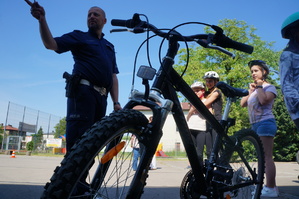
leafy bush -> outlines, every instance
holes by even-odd
[[[34,145],[33,141],[29,141],[26,145],[27,152],[28,151],[33,151]]]

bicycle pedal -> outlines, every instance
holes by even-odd
[[[233,170],[230,165],[216,165],[216,168],[219,169],[223,169],[231,171],[233,171]]]
[[[226,178],[232,178],[233,174],[233,172],[234,171],[230,170],[228,172],[225,170],[214,170],[213,173],[215,176],[220,176]]]

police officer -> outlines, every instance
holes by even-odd
[[[74,65],[72,75],[71,81],[76,79],[77,85],[73,82],[72,90],[66,92],[71,92],[67,100],[66,135],[67,151],[69,151],[76,141],[90,127],[97,121],[101,119],[106,114],[107,102],[107,94],[110,93],[113,103],[115,112],[121,108],[118,99],[118,80],[117,75],[119,72],[116,63],[115,53],[113,45],[105,39],[102,30],[107,20],[104,11],[98,7],[91,7],[88,12],[87,19],[88,31],[84,32],[78,30],[65,34],[60,37],[53,37],[47,23],[44,8],[36,2],[32,3],[28,0],[25,1],[31,6],[31,13],[39,22],[40,33],[44,46],[48,49],[53,50],[58,53],[63,53],[71,50],[74,60]]]

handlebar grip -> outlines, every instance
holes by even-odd
[[[126,20],[116,19],[112,19],[111,21],[111,25],[114,26],[120,26],[130,28],[134,28],[141,22],[139,21],[141,20],[137,21],[133,19]]]
[[[111,25],[114,26],[118,26],[127,27],[127,25],[128,21],[127,23],[128,20],[114,19],[111,20]]]
[[[233,40],[221,33],[219,34],[216,33],[214,39],[215,39],[214,42],[218,45],[224,48],[231,48],[244,52],[251,54],[253,51],[254,47],[243,43],[238,42]]]
[[[134,28],[141,23],[141,21],[139,17],[139,14],[135,13],[132,18],[132,19],[125,20],[117,19],[112,19],[111,21],[111,25],[116,26],[120,26],[130,28]]]
[[[252,46],[242,43],[229,39],[232,41],[228,42],[227,46],[228,44],[228,48],[232,48],[237,50],[251,54],[252,53],[254,49],[253,46]]]

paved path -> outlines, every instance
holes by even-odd
[[[61,157],[19,156],[17,154],[16,158],[10,158],[10,155],[0,155],[0,199],[38,199],[42,192],[44,184],[48,182],[53,173],[53,171],[59,164],[62,159]],[[182,179],[186,172],[187,160],[185,159],[157,158],[157,165],[159,169],[150,171],[145,190],[142,199],[156,199],[163,198],[179,199],[179,189]],[[280,199],[299,199],[299,181],[297,177],[299,174],[299,165],[294,162],[290,162],[286,163],[282,162],[276,162],[277,172],[277,182],[280,192]]]

